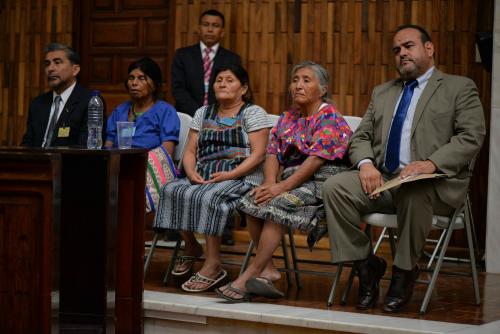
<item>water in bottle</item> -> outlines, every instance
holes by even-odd
[[[99,91],[94,91],[88,105],[88,131],[87,148],[92,149],[100,149],[102,146],[102,136],[103,116],[104,106],[102,101],[99,96]]]

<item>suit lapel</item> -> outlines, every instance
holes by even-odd
[[[191,74],[190,74],[195,81],[193,82],[198,82],[201,86],[202,91],[204,91],[204,78],[203,57],[200,47],[199,43],[195,45],[194,44],[191,50],[192,54],[192,60],[193,70]]]
[[[425,88],[420,97],[416,107],[412,123],[411,133],[411,137],[412,137],[419,122],[426,106],[431,98],[434,94],[437,89],[440,85],[443,77],[442,72],[435,69],[428,82]]]
[[[71,114],[79,103],[81,98],[80,89],[79,84],[77,83],[74,88],[70,96],[64,106],[64,108],[61,112],[60,116],[56,125],[56,129],[63,126],[68,126],[67,121],[69,118]]]
[[[216,53],[213,62],[211,75],[211,79],[212,79],[216,68],[220,65],[221,60],[223,57],[224,51],[222,47],[220,45]]]
[[[42,133],[45,133],[49,120],[50,114],[51,109],[53,101],[53,94],[51,90],[49,93],[47,93],[40,107],[40,113],[43,120],[43,121],[40,126],[43,126]]]
[[[383,120],[382,139],[382,143],[385,148],[388,135],[397,102],[402,90],[402,80],[395,80],[392,87],[391,86],[389,90],[387,99],[385,100]]]

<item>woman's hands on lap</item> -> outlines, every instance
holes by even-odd
[[[200,174],[195,171],[193,171],[189,173],[186,173],[187,178],[194,184],[203,184],[207,183]]]
[[[276,183],[271,183],[263,184],[251,191],[250,195],[254,197],[254,202],[258,205],[264,205],[270,201],[274,198],[287,191],[286,186],[281,182]]]
[[[210,176],[210,180],[206,181],[206,183],[215,183],[224,181],[228,180],[232,180],[235,179],[235,178],[231,172],[227,171],[222,171],[220,172],[216,172],[211,174]]]

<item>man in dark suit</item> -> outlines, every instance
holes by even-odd
[[[204,105],[215,103],[215,96],[213,88],[213,84],[215,79],[214,70],[220,66],[228,64],[236,64],[241,65],[241,61],[240,56],[220,46],[220,42],[224,35],[224,28],[225,20],[223,14],[216,10],[212,9],[204,12],[200,15],[198,33],[199,31],[200,42],[194,45],[178,49],[175,54],[172,66],[172,90],[175,101],[175,107],[177,111],[193,116],[198,108]],[[231,229],[234,223],[230,220],[226,225],[222,238],[222,243],[226,245],[234,245],[232,237]]]
[[[193,116],[196,110],[200,107],[207,104],[212,104],[216,101],[213,89],[214,75],[214,70],[218,67],[224,64],[241,64],[241,59],[238,55],[220,46],[220,42],[224,35],[224,18],[223,14],[216,10],[211,9],[202,13],[199,19],[199,32],[200,42],[194,45],[178,49],[175,54],[172,66],[172,90],[177,111],[185,113]]]
[[[423,28],[413,25],[406,25],[398,28],[394,37],[392,49],[400,78],[375,87],[369,107],[350,143],[349,156],[353,166],[352,170],[331,177],[323,184],[323,195],[328,225],[332,259],[336,263],[348,261],[355,261],[360,282],[356,308],[364,310],[375,306],[379,293],[379,282],[386,269],[386,262],[372,253],[371,242],[360,228],[361,215],[373,212],[396,212],[398,229],[398,243],[393,264],[391,284],[385,298],[383,308],[384,312],[397,312],[410,300],[418,273],[417,263],[423,251],[427,235],[431,228],[433,215],[449,215],[464,202],[470,179],[468,164],[479,153],[485,134],[485,122],[482,108],[474,81],[464,77],[445,74],[434,67],[434,46],[429,35]],[[441,172],[447,177],[408,182],[374,196],[372,192],[390,178]]]
[[[76,78],[80,70],[80,58],[78,54],[66,45],[55,43],[51,43],[45,49],[44,68],[49,86],[52,90],[37,97],[30,103],[26,131],[21,142],[21,146],[40,147],[67,146],[81,146],[86,147],[87,139],[87,109],[89,100],[91,96],[91,91],[77,83]]]

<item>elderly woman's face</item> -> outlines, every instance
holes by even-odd
[[[242,100],[243,95],[247,92],[247,86],[241,84],[240,80],[229,70],[225,70],[218,73],[213,86],[216,98],[219,102],[224,101],[235,101]]]
[[[153,95],[152,94],[154,89],[154,84],[150,78],[144,73],[139,69],[135,69],[130,72],[128,77],[127,84],[128,90],[130,95],[133,100],[143,99]]]
[[[314,72],[311,68],[305,67],[301,68],[294,73],[290,86],[290,92],[294,102],[300,106],[303,105],[307,105],[311,103],[315,103],[321,100],[324,93],[326,93],[321,89],[319,81]]]

